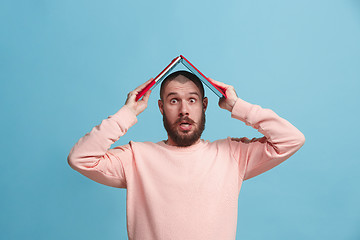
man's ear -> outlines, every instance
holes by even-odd
[[[162,100],[158,100],[158,103],[159,109],[162,115],[163,115],[163,101]]]
[[[206,97],[204,97],[203,102],[203,107],[204,111],[206,111],[208,104],[208,98]]]

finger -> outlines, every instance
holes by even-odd
[[[150,90],[146,92],[141,101],[145,102],[146,104],[148,102],[151,92],[151,90]]]
[[[213,82],[215,84],[225,88],[229,88],[227,87],[231,86],[224,83],[217,81],[211,78],[207,78],[210,80],[212,81],[210,82]]]
[[[141,90],[150,83],[151,83],[152,80],[153,82],[153,78],[150,78],[149,80],[137,87],[134,91],[136,91],[137,92]]]
[[[218,106],[223,109],[224,109],[224,98],[220,98],[219,103],[218,101]]]
[[[136,95],[137,95],[135,91],[131,91],[133,92],[129,92],[127,98],[127,102],[131,101],[135,101]]]

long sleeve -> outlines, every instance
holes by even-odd
[[[95,127],[78,141],[72,148],[68,157],[68,162],[71,167],[85,176],[99,183],[114,187],[126,188],[126,181],[122,161],[126,160],[122,158],[132,159],[132,153],[129,145],[123,146],[117,149],[117,152],[121,151],[121,154],[113,154],[110,149],[111,145],[127,132],[127,130],[137,122],[136,115],[131,112],[131,110],[124,106],[116,113],[101,122],[101,124]]]
[[[264,109],[260,106],[249,103],[239,98],[234,105],[232,112],[232,117],[242,121],[247,125],[252,127],[264,135],[264,137],[258,138],[254,138],[250,140],[246,138],[234,139],[230,139],[232,148],[234,152],[234,156],[239,164],[240,174],[244,181],[245,180],[256,176],[278,165],[290,157],[304,145],[305,141],[305,137],[299,130],[286,120],[278,116],[275,112],[270,109]]]

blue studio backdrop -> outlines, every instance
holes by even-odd
[[[251,103],[271,109],[297,127],[306,137],[305,145],[292,157],[277,167],[263,174],[244,182],[239,197],[237,239],[302,239],[353,240],[360,239],[360,191],[358,146],[360,107],[360,2],[356,0],[319,0],[193,1],[141,1],[119,0],[100,1],[88,0],[40,1],[2,0],[0,4],[0,57],[1,157],[0,239],[26,239],[127,239],[126,220],[126,190],[108,187],[91,181],[70,168],[67,163],[67,155],[74,144],[95,126],[122,107],[129,92],[150,78],[156,76],[174,57],[183,54],[208,77],[234,86],[239,97]],[[218,98],[206,88],[209,99],[206,128],[202,138],[212,140],[229,137],[261,137],[257,131],[230,117],[230,113],[217,107]],[[159,141],[167,138],[157,104],[159,92],[158,86],[151,95],[148,108],[138,117],[138,123],[112,147],[134,141]]]

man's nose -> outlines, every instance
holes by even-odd
[[[189,115],[189,111],[188,104],[187,105],[186,101],[182,101],[181,103],[179,115],[183,116],[185,115]]]

